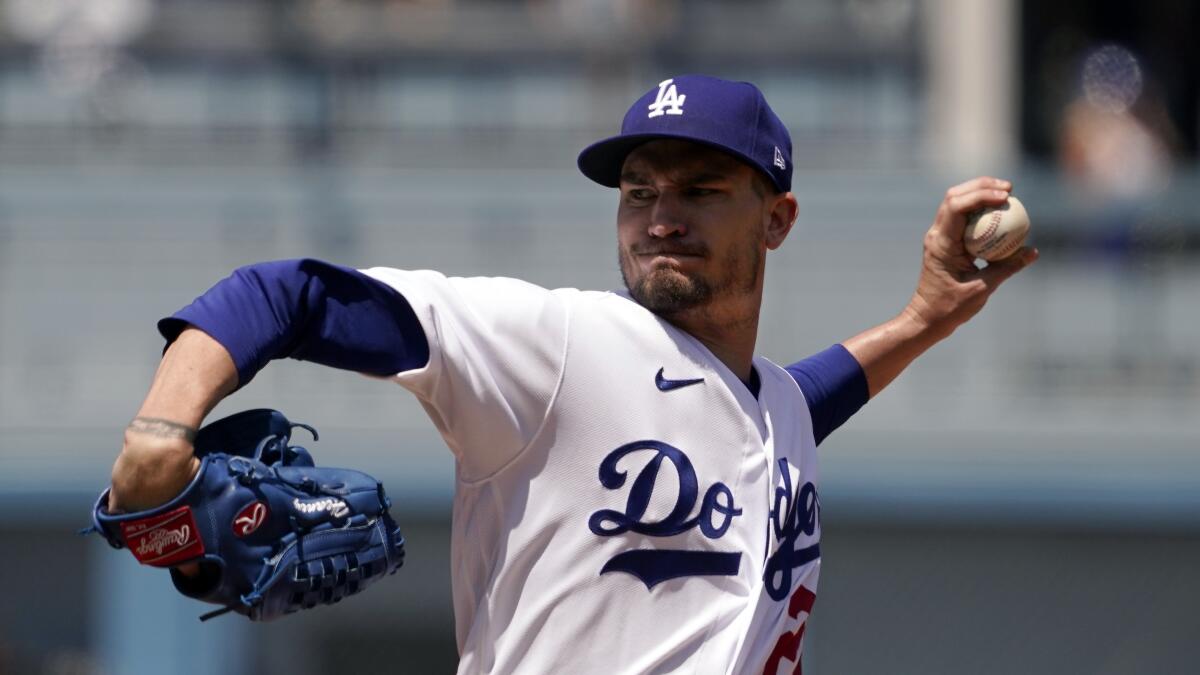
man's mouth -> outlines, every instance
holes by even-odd
[[[698,255],[675,252],[657,252],[638,256],[648,271],[669,269],[679,271],[699,264],[702,258]]]
[[[643,250],[635,250],[634,255],[641,257],[647,257],[651,258],[658,257],[685,258],[694,258],[703,257],[703,253],[697,250],[677,249],[645,249]]]

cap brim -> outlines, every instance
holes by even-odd
[[[659,138],[671,138],[671,135],[655,133],[653,134],[634,134],[611,137],[592,144],[584,149],[578,156],[577,164],[581,172],[592,181],[607,187],[620,187],[620,174],[627,156],[637,147],[651,140]]]
[[[627,156],[640,145],[655,139],[672,139],[683,140],[707,146],[725,153],[747,164],[757,170],[762,171],[752,159],[723,145],[683,134],[659,133],[646,133],[614,136],[589,145],[578,155],[577,164],[580,170],[586,177],[603,186],[616,188],[620,186],[620,175]],[[767,174],[768,178],[778,186],[775,177]]]

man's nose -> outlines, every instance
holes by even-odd
[[[675,236],[683,236],[687,234],[687,227],[685,223],[684,211],[678,198],[669,192],[664,191],[657,198],[652,210],[649,231],[650,236],[657,238],[665,238]]]

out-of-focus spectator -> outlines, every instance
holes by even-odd
[[[1163,132],[1169,123],[1160,103],[1146,89],[1145,76],[1136,57],[1129,51],[1116,45],[1107,45],[1092,52],[1084,59],[1080,77],[1081,93],[1066,109],[1061,130],[1060,159],[1063,169],[1096,197],[1109,201],[1137,201],[1151,196],[1165,188],[1171,173],[1171,156]],[[1145,116],[1158,123],[1153,127],[1142,120]]]
[[[1083,199],[1092,213],[1092,228],[1105,250],[1123,257],[1133,254],[1130,239],[1145,207],[1168,186],[1173,168],[1172,147],[1175,136],[1164,107],[1156,95],[1153,74],[1144,72],[1138,58],[1124,47],[1109,44],[1093,50],[1081,61],[1079,94],[1064,110],[1060,130],[1058,154],[1063,173],[1081,189]]]

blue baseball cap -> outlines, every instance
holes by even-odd
[[[751,83],[730,81],[702,75],[684,75],[664,80],[636,101],[625,115],[619,135],[593,143],[580,153],[577,163],[583,175],[606,187],[618,187],[621,170],[627,155],[640,145],[651,140],[664,138],[688,140],[704,144],[725,152],[764,172],[781,192],[790,191],[793,170],[791,139],[786,127],[771,109],[760,90]]]

